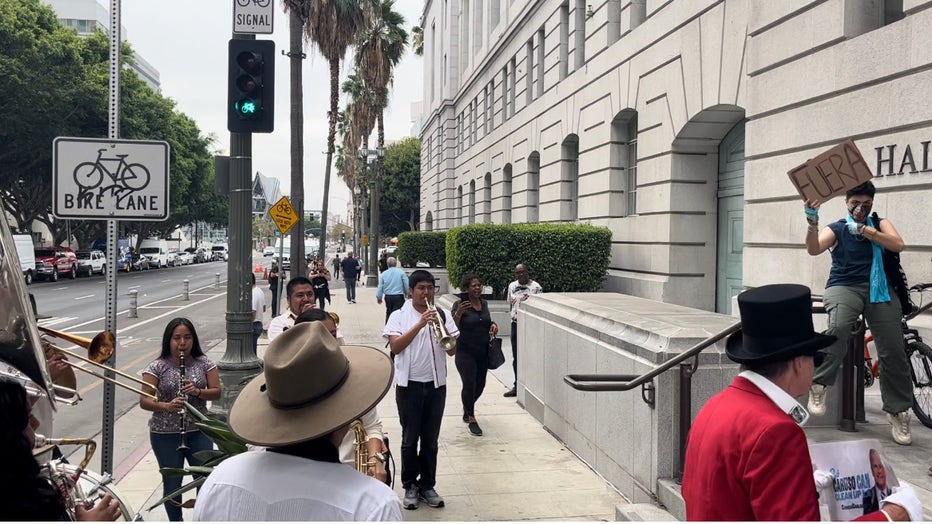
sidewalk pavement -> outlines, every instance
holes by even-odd
[[[501,396],[513,383],[510,351],[505,351],[507,362],[491,374],[498,380],[490,380],[476,407],[477,418],[483,429],[484,437],[471,436],[461,418],[461,382],[452,358],[448,359],[447,401],[439,442],[437,490],[445,499],[446,507],[437,509],[423,505],[417,510],[404,512],[405,520],[428,521],[550,520],[615,520],[615,506],[626,502],[611,486],[550,434],[512,399]],[[167,517],[161,505],[150,512],[144,511],[162,496],[161,478],[154,455],[146,439],[115,471],[116,485],[126,501],[148,521],[166,521]],[[340,331],[348,343],[384,348],[386,342],[381,336],[385,307],[376,303],[374,288],[357,287],[357,304],[347,304],[341,289],[333,289],[330,308],[341,316]],[[400,479],[400,426],[392,388],[378,407],[395,461],[395,493],[403,497]],[[116,426],[145,427],[148,414],[137,407],[119,419]],[[218,362],[225,352],[225,342],[208,350],[208,357]],[[259,342],[259,355],[263,355],[268,342],[264,335]],[[186,520],[193,520],[193,510],[183,510]],[[509,341],[504,340],[503,348],[510,348]]]

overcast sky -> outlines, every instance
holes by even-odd
[[[227,70],[227,48],[232,30],[233,0],[122,0],[122,24],[126,31],[124,36],[138,53],[159,71],[163,95],[174,100],[179,110],[193,118],[203,133],[217,137],[216,147],[226,155],[229,151],[229,133],[226,128]],[[327,63],[311,44],[304,46],[308,57],[304,62],[304,171],[305,209],[321,209],[327,132],[326,112],[329,108],[329,69]],[[282,0],[272,0],[276,4],[273,35],[256,37],[275,40],[277,57],[276,68],[275,133],[253,135],[253,170],[280,179],[283,193],[290,193],[289,60],[280,52],[288,49],[288,21],[281,8]],[[409,48],[395,72],[395,82],[385,120],[386,140],[398,139],[411,134],[410,104],[422,100],[423,82],[422,59],[414,55]],[[329,209],[344,216],[350,193],[333,169]],[[396,0],[396,9],[405,17],[407,30],[418,23],[424,0]],[[344,77],[349,65],[340,69]],[[351,51],[346,55],[349,62],[353,56]],[[345,102],[341,97],[341,109]]]

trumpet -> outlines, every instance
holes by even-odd
[[[430,327],[434,336],[437,340],[438,344],[446,351],[450,351],[456,347],[456,341],[447,331],[439,315],[434,320],[430,322]],[[432,299],[426,302],[427,308],[428,310],[437,312],[437,309]]]
[[[111,357],[115,349],[115,338],[112,333],[105,331],[99,333],[92,339],[79,336],[41,326],[37,326],[39,330],[49,335],[78,345],[88,350],[88,357],[63,349],[46,341],[54,350],[59,351],[70,357],[77,359],[107,371],[111,371],[120,376],[144,386],[149,386],[144,381],[114,368],[102,364]],[[125,384],[115,379],[82,367],[71,362],[65,361],[70,367],[91,375],[97,378],[158,401],[158,394],[152,394]]]

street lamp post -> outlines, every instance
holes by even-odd
[[[369,224],[369,247],[367,259],[367,287],[376,287],[378,283],[378,256],[380,217],[379,201],[380,195],[380,178],[379,167],[385,151],[383,148],[369,149],[360,148],[360,156],[365,157],[367,166],[369,166],[370,175]],[[371,164],[375,164],[374,172]]]

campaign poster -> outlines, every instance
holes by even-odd
[[[819,505],[827,505],[831,520],[836,521],[849,521],[866,514],[879,510],[881,503],[899,484],[891,465],[884,459],[882,447],[879,441],[874,439],[809,444],[814,469],[831,473],[835,477],[832,484],[819,491]]]

